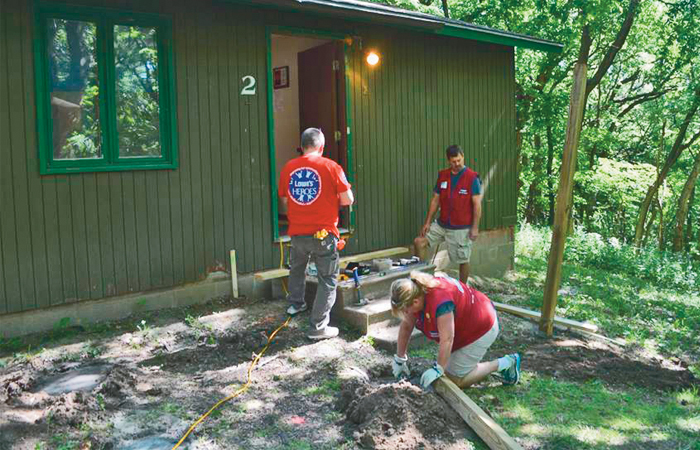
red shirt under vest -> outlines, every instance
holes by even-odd
[[[453,352],[474,342],[484,335],[493,327],[496,317],[496,312],[492,303],[486,295],[472,288],[457,280],[446,277],[436,277],[440,282],[440,286],[432,289],[425,295],[425,303],[423,311],[415,313],[416,321],[416,327],[424,333],[428,339],[439,342],[440,338],[438,330],[436,313],[439,306],[446,302],[452,301],[456,307],[453,312],[455,333],[452,349]]]
[[[451,169],[439,170],[437,186],[439,190],[440,210],[439,223],[448,224],[455,227],[467,227],[472,225],[473,219],[472,187],[474,180],[478,177],[478,173],[467,167],[457,181],[457,185],[453,188],[451,178]]]

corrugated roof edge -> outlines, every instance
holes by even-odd
[[[300,11],[310,10],[331,15],[339,15],[351,18],[373,20],[385,20],[407,26],[418,28],[430,33],[503,45],[549,52],[560,53],[563,49],[563,45],[555,42],[526,35],[468,23],[461,21],[403,9],[384,4],[367,2],[356,0],[219,0],[224,2],[245,3],[260,6],[271,6]]]

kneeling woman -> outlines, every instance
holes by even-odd
[[[486,295],[457,280],[444,276],[434,276],[421,272],[413,271],[409,278],[396,280],[391,287],[392,314],[402,319],[399,331],[396,354],[392,365],[394,376],[398,378],[410,376],[407,364],[407,349],[409,340],[414,327],[422,331],[426,337],[439,343],[439,351],[436,364],[422,374],[421,384],[425,389],[436,379],[445,374],[460,387],[467,387],[485,378],[493,372],[500,372],[504,384],[517,384],[520,376],[520,355],[515,353],[487,362],[480,362],[488,349],[495,340],[499,332],[497,315],[493,305]]]

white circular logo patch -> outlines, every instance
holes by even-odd
[[[309,205],[316,201],[320,196],[322,188],[321,178],[319,174],[315,169],[308,167],[302,167],[295,170],[291,173],[288,190],[291,198],[294,202],[300,205]]]

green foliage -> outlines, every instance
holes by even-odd
[[[637,249],[614,238],[605,238],[599,234],[586,232],[576,227],[574,234],[567,239],[564,262],[624,275],[653,283],[656,288],[677,289],[684,293],[697,293],[700,289],[700,263],[687,255],[664,252],[648,247]],[[516,242],[516,254],[546,261],[551,241],[551,230],[524,225],[519,232]]]
[[[15,337],[10,339],[0,338],[0,351],[4,353],[13,353],[19,350],[24,344],[23,338]]]
[[[51,439],[52,448],[54,448],[57,450],[76,450],[80,448],[80,443],[76,440],[72,439],[68,434],[64,433],[60,433],[53,436]]]
[[[650,345],[669,354],[692,354],[697,351],[696,343],[700,338],[700,284],[698,263],[685,256],[660,252],[654,249],[643,249],[637,253],[632,247],[604,239],[600,235],[578,231],[567,242],[557,314],[580,321],[589,321],[600,326],[604,334],[612,337],[619,336],[642,345]],[[549,230],[525,226],[517,233],[516,242],[517,284],[520,292],[526,296],[523,306],[537,310],[541,307],[547,266],[547,254],[552,234]]]
[[[98,345],[95,345],[92,341],[88,340],[83,346],[82,352],[85,357],[90,358],[96,358],[102,354],[104,349]]]
[[[216,343],[215,337],[212,335],[213,331],[213,327],[209,324],[203,323],[199,317],[195,317],[189,314],[185,317],[185,323],[191,328],[193,329],[195,337],[198,339],[203,335],[207,335],[207,344],[212,345]]]
[[[637,211],[641,202],[645,195],[648,182],[655,176],[655,168],[649,164],[635,164],[624,161],[618,161],[606,158],[600,158],[595,170],[577,171],[575,178],[578,188],[575,194],[574,202],[577,210],[586,211],[585,224],[587,231],[595,232],[607,237],[616,236],[620,239],[627,241],[633,237]],[[589,202],[594,206],[588,212],[586,209]],[[667,198],[662,197],[662,202]]]

